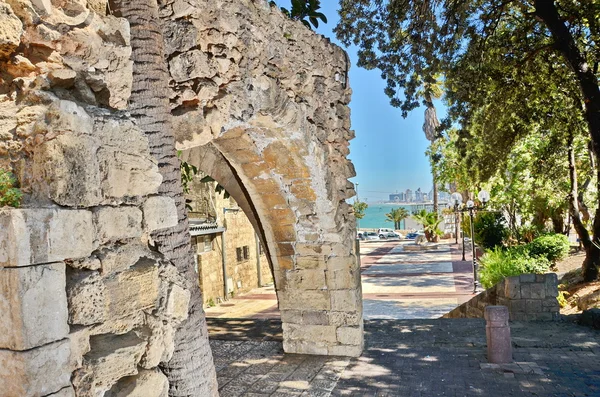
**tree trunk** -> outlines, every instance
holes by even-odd
[[[585,116],[588,126],[596,161],[600,160],[600,90],[596,76],[587,63],[585,58],[578,47],[564,20],[560,17],[554,0],[534,0],[535,14],[543,21],[551,33],[555,47],[562,55],[575,74],[581,90],[585,106]],[[596,169],[597,177],[597,206],[593,226],[594,241],[586,251],[586,257],[583,267],[583,276],[585,281],[593,281],[598,277],[600,264],[600,219],[600,171]]]
[[[433,181],[433,212],[438,212],[439,203],[438,202],[438,197],[437,178],[435,170],[436,169],[432,169]]]
[[[176,155],[175,140],[172,132],[168,82],[169,76],[165,60],[163,39],[158,12],[157,0],[113,0],[111,6],[117,16],[125,17],[130,23],[133,66],[133,84],[130,102],[131,113],[148,138],[151,152],[158,164],[163,180],[159,193],[173,198],[176,204],[179,221],[176,227],[156,231],[152,236],[157,249],[174,264],[185,279],[191,294],[188,319],[182,323],[175,333],[175,351],[172,359],[162,367],[169,380],[169,396],[205,397],[218,396],[218,390],[214,365],[208,339],[208,333],[202,303],[202,298],[194,265],[187,215],[181,182],[180,162]]]

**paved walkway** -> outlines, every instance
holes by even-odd
[[[515,363],[501,367],[489,366],[485,356],[485,323],[478,319],[395,320],[373,320],[365,322],[366,347],[362,356],[355,359],[332,357],[283,354],[281,347],[281,329],[278,320],[237,320],[209,319],[209,328],[218,377],[221,397],[332,396],[594,396],[600,396],[600,332],[568,322],[542,323],[511,323]]]
[[[429,252],[412,251],[406,243],[388,241],[363,244],[362,274],[365,315],[365,350],[360,358],[330,357],[283,354],[281,343],[281,326],[273,287],[260,289],[207,310],[210,337],[218,376],[221,397],[337,396],[600,396],[600,333],[569,322],[543,323],[511,323],[515,363],[500,367],[487,364],[485,353],[485,323],[478,319],[433,319],[471,297],[472,279],[470,262],[460,262],[457,251],[444,244]]]
[[[472,267],[470,262],[461,262],[457,247],[446,244],[435,245],[430,249],[422,250],[410,241],[391,240],[387,241],[369,241],[361,243],[361,272],[362,278],[364,319],[415,319],[438,318],[472,297]],[[263,319],[280,317],[274,288],[270,286],[256,289],[247,294],[242,295],[214,307],[206,309],[207,316],[213,318],[246,318]]]

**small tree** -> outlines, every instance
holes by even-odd
[[[424,209],[413,215],[413,219],[422,224],[425,235],[428,242],[438,242],[439,236],[443,234],[442,230],[439,229],[439,226],[443,219],[437,212],[428,212]]]
[[[497,246],[502,246],[503,242],[507,235],[507,231],[504,218],[502,214],[498,212],[479,212],[474,219],[474,236],[476,244],[486,249],[491,249]]]
[[[365,212],[368,207],[368,204],[364,202],[358,201],[353,202],[353,207],[355,218],[358,220],[362,219],[365,216]]]
[[[394,228],[396,229],[400,229],[402,220],[406,219],[409,215],[408,211],[404,208],[400,207],[402,208],[392,209],[389,213],[385,214],[387,219],[386,218],[386,222],[394,222]]]

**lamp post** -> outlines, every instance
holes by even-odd
[[[453,203],[454,204],[455,220],[455,244],[458,244],[459,223],[458,220],[459,207],[462,203],[462,196],[460,193],[456,192],[451,195],[452,204]]]
[[[478,280],[478,265],[476,257],[476,251],[474,237],[474,213],[478,210],[484,208],[487,203],[490,199],[490,194],[485,190],[481,190],[478,195],[478,198],[481,203],[481,206],[476,206],[473,200],[468,200],[466,203],[466,208],[460,208],[462,201],[462,196],[458,193],[454,193],[452,196],[456,213],[461,212],[461,221],[464,219],[463,214],[468,211],[470,219],[470,230],[472,249],[473,282],[473,293],[476,293],[480,287]],[[465,261],[465,253],[464,234],[463,232],[462,256],[462,260]]]

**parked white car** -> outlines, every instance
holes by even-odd
[[[373,232],[363,232],[363,237],[364,235],[365,240],[378,240],[380,239],[377,233]]]
[[[379,228],[377,233],[380,239],[395,238],[400,238],[404,237],[402,235],[397,233],[393,230],[389,228]]]

